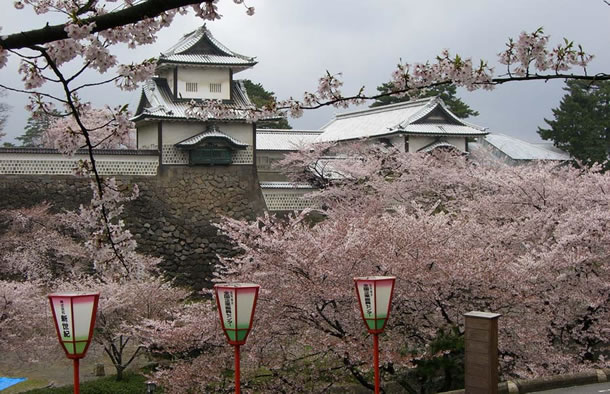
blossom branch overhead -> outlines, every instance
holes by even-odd
[[[160,17],[160,24],[169,25],[176,13],[186,13],[186,7],[192,8],[197,16],[205,20],[216,20],[222,17],[218,10],[217,4],[220,0],[123,0],[121,5],[113,10],[107,10],[111,6],[107,3],[114,3],[118,0],[98,1],[85,1],[81,0],[68,2],[60,0],[20,0],[14,2],[15,9],[23,9],[30,5],[37,14],[44,14],[50,12],[58,12],[69,16],[72,21],[57,25],[47,26],[42,28],[0,37],[0,46],[6,50],[28,48],[34,45],[40,45],[70,38],[70,33],[79,30],[88,29],[90,33],[96,33],[113,29],[130,30],[129,25],[143,25],[143,21],[148,23],[155,18]],[[244,0],[233,0],[234,4],[245,5],[247,15],[254,15],[254,8],[247,6]]]
[[[126,106],[99,110],[79,97],[81,90],[114,82],[121,90],[134,90],[142,82],[153,76],[156,65],[155,59],[149,59],[137,64],[121,64],[111,50],[115,44],[125,44],[131,48],[154,42],[160,30],[170,25],[177,14],[186,13],[188,7],[204,20],[220,19],[216,0],[197,1],[189,0],[112,0],[102,1],[80,0],[71,1],[55,0],[23,0],[13,2],[16,9],[30,8],[37,14],[57,13],[67,16],[66,23],[0,37],[0,68],[6,66],[9,55],[19,57],[20,63],[18,71],[21,75],[24,89],[7,86],[8,90],[30,94],[30,103],[25,107],[35,114],[52,116],[54,120],[44,136],[46,145],[58,148],[62,153],[70,155],[80,148],[87,148],[88,160],[81,162],[75,173],[93,178],[93,200],[87,214],[99,225],[92,232],[93,246],[101,250],[109,248],[112,253],[101,260],[112,261],[112,255],[127,269],[126,259],[132,252],[131,237],[118,217],[122,209],[121,203],[137,196],[124,196],[112,187],[114,180],[101,177],[97,170],[94,149],[133,145],[133,126]],[[103,74],[116,69],[116,75],[96,82],[78,83],[79,79],[87,70]],[[60,85],[62,95],[50,94],[42,90],[48,83]],[[79,59],[83,62],[76,72],[68,72],[64,66]],[[244,6],[248,15],[254,14],[254,8],[247,6],[243,0],[234,0],[235,4]]]
[[[366,94],[364,85],[353,95],[344,95],[340,89],[343,85],[341,73],[333,74],[327,71],[325,75],[319,79],[316,92],[305,92],[300,100],[292,98],[274,102],[262,108],[252,108],[247,111],[247,117],[253,121],[279,115],[302,116],[304,110],[310,110],[328,106],[339,108],[346,108],[351,105],[359,105],[371,100],[376,100],[383,97],[412,95],[418,91],[448,84],[453,84],[471,91],[479,89],[493,90],[497,85],[513,82],[534,80],[575,79],[594,82],[610,79],[610,74],[602,73],[588,74],[587,67],[594,57],[572,41],[565,39],[553,48],[549,47],[549,35],[545,35],[543,29],[539,28],[532,33],[522,32],[517,40],[509,39],[506,45],[506,49],[498,54],[498,62],[506,67],[506,73],[500,74],[486,61],[482,60],[477,64],[470,58],[464,58],[457,54],[453,55],[447,50],[443,50],[434,62],[412,63],[400,62],[392,74],[391,81],[393,88],[386,92],[377,94]],[[192,102],[191,116],[202,118],[226,118],[235,116],[235,112],[220,103],[209,100],[205,102]]]

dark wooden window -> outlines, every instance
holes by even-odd
[[[232,164],[232,159],[231,150],[224,148],[204,148],[200,149],[190,150],[190,164],[195,165],[201,164],[206,165],[211,165],[218,164],[222,165],[227,164]]]

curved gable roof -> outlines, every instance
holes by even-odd
[[[193,149],[199,146],[216,141],[221,141],[226,144],[235,149],[247,149],[248,144],[240,141],[220,131],[214,123],[203,132],[187,138],[175,144],[176,147],[188,149]]]
[[[181,40],[164,52],[162,52],[158,61],[161,66],[164,63],[200,65],[225,65],[240,69],[248,68],[256,64],[255,59],[238,53],[231,50],[215,39],[209,30],[204,25],[196,30],[183,36]]]
[[[487,134],[486,129],[464,121],[453,114],[439,97],[433,97],[355,111],[337,115],[334,120],[322,127],[323,133],[316,141],[339,141],[378,137],[396,134],[421,134],[439,136],[474,136]],[[442,111],[451,121],[425,121],[426,117],[436,110]]]

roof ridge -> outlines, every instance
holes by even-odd
[[[424,98],[397,103],[380,106],[358,110],[350,111],[335,115],[335,119],[346,118],[356,115],[360,115],[364,113],[373,113],[384,112],[395,109],[399,108],[403,108],[420,105],[423,103],[427,103],[437,99],[437,97],[427,97]]]
[[[205,24],[199,29],[203,29],[203,33],[221,50],[230,54],[233,56],[241,58],[245,60],[254,61],[255,57],[251,57],[240,54],[230,49],[223,44],[221,43],[214,37],[209,29],[208,30]]]
[[[236,57],[248,61],[253,62],[256,57],[245,56],[230,49],[216,39],[206,25],[205,23],[202,26],[191,32],[186,34],[175,44],[165,51],[161,53],[161,57],[168,57],[174,55],[184,54],[184,52],[191,48],[202,39],[206,37],[215,48],[224,54],[219,56],[226,57]]]
[[[305,133],[316,134],[322,134],[324,130],[305,130],[283,129],[256,129],[257,133],[259,132],[263,132],[263,133],[267,132],[271,134],[301,134]]]

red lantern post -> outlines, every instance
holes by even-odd
[[[378,334],[383,332],[390,314],[391,304],[395,281],[395,277],[374,276],[353,278],[354,280],[362,317],[366,325],[368,332],[373,335],[373,355],[375,379],[375,394],[379,394],[380,388]]]
[[[74,394],[80,393],[79,379],[79,360],[85,357],[92,338],[99,299],[99,293],[91,294],[52,294],[48,295],[58,338],[67,357],[73,360],[74,372]]]
[[[234,345],[235,359],[235,393],[240,394],[240,346],[245,344],[248,335],[252,327],[253,319],[260,286],[256,284],[244,283],[237,283],[235,284],[219,284],[214,286],[215,290],[217,304],[222,327],[229,344]]]

